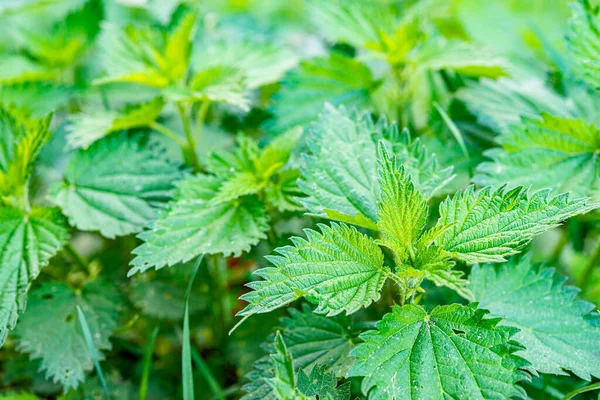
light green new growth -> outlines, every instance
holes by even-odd
[[[28,310],[21,320],[15,332],[19,351],[28,352],[32,359],[41,359],[40,368],[46,371],[46,377],[67,388],[76,388],[84,379],[84,374],[93,369],[93,360],[85,340],[77,314],[78,305],[85,313],[86,319],[91,331],[94,344],[99,351],[110,350],[111,345],[108,339],[117,325],[118,314],[119,295],[114,286],[95,281],[83,287],[79,293],[63,283],[57,282],[43,285],[29,296]]]
[[[178,164],[170,161],[162,156],[164,149],[146,143],[140,135],[131,137],[124,133],[106,138],[96,143],[86,150],[80,150],[72,156],[65,171],[65,181],[54,186],[51,197],[69,219],[70,224],[83,231],[98,231],[105,237],[112,238],[141,231],[149,222],[158,216],[157,206],[169,199],[174,188],[173,183],[181,177]]]
[[[490,150],[484,154],[492,160],[480,164],[477,169],[480,174],[473,178],[476,183],[484,185],[500,185],[506,183],[512,186],[519,185],[553,189],[559,192],[571,192],[573,196],[600,198],[599,173],[600,169],[597,153],[600,148],[600,128],[579,119],[569,119],[542,113],[542,119],[526,119],[522,124],[514,126],[498,139],[503,148]]]
[[[253,291],[239,297],[251,304],[237,314],[241,316],[249,316],[255,314],[268,312],[288,304],[301,297],[305,297],[318,306],[315,312],[332,316],[343,312],[351,314],[379,299],[379,292],[389,272],[388,268],[383,266],[383,253],[373,240],[347,225],[332,223],[331,226],[319,224],[320,232],[309,229],[304,230],[308,238],[291,237],[294,246],[287,246],[276,249],[279,255],[266,257],[275,266],[258,269],[255,273],[264,280],[248,283]]]
[[[513,258],[508,263],[496,268],[491,265],[475,266],[469,277],[470,287],[479,306],[489,310],[494,316],[503,317],[503,324],[518,328],[519,332],[513,338],[526,347],[517,354],[530,361],[534,369],[541,373],[564,375],[569,371],[586,380],[590,380],[592,376],[600,378],[600,317],[593,304],[577,299],[578,288],[564,286],[565,278],[556,276],[553,269],[533,265],[529,256],[525,256],[518,261]]]
[[[24,209],[28,203],[27,193],[29,178],[32,172],[33,165],[42,147],[50,138],[49,126],[51,116],[37,120],[26,119],[22,114],[15,112],[14,114],[4,109],[0,109],[0,136],[2,140],[2,146],[0,146],[0,204],[14,205]]]
[[[515,383],[526,378],[527,374],[519,369],[527,366],[527,362],[513,354],[520,346],[510,340],[517,330],[509,327],[498,326],[500,319],[485,318],[486,311],[470,306],[455,305],[437,306],[429,315],[421,306],[410,304],[403,307],[395,306],[377,325],[377,330],[365,332],[360,336],[364,343],[357,346],[352,353],[358,360],[351,368],[349,376],[363,376],[362,391],[371,400],[414,399],[445,399],[449,398],[482,399],[492,399],[524,398],[525,392]]]
[[[69,119],[70,125],[66,128],[67,132],[67,143],[72,149],[83,148],[87,148],[96,141],[113,132],[124,130],[149,126],[152,123],[157,119],[165,103],[161,96],[145,103],[128,106],[119,111],[108,111],[96,110],[73,115]]]

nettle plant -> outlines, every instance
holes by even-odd
[[[600,316],[595,305],[600,297],[598,222],[600,126],[597,98],[600,81],[600,20],[597,7],[585,0],[563,7],[531,2],[325,0],[238,2],[71,0],[33,0],[0,6],[0,248],[0,399],[143,399],[343,400],[568,398],[600,388]],[[583,291],[564,284],[573,279]],[[554,37],[563,24],[565,37]]]
[[[512,261],[496,271],[489,263],[499,263],[522,251],[533,237],[574,216],[597,208],[585,199],[571,199],[565,194],[550,196],[549,189],[530,193],[521,186],[511,190],[486,187],[476,191],[472,186],[444,200],[439,206],[437,222],[431,223],[434,212],[427,203],[433,194],[452,179],[452,168],[441,169],[434,155],[430,155],[421,143],[383,120],[373,124],[372,118],[329,107],[310,131],[299,187],[309,196],[301,200],[309,212],[335,221],[318,225],[318,230],[305,229],[306,238],[291,237],[292,245],[275,249],[276,255],[267,257],[272,266],[255,271],[261,279],[247,284],[251,290],[240,298],[250,303],[238,315],[246,317],[273,311],[303,297],[317,307],[303,306],[303,315],[295,312],[282,334],[276,335],[270,359],[260,360],[250,377],[245,400],[270,396],[284,399],[309,398],[305,382],[308,374],[320,398],[351,398],[345,384],[335,390],[335,378],[362,377],[361,391],[370,399],[475,398],[524,398],[526,392],[517,384],[540,372],[561,374],[566,369],[585,379],[597,375],[599,314],[589,314],[593,306],[575,299],[575,291],[564,287],[550,269],[538,269],[527,256]],[[398,302],[372,329],[359,333],[341,314],[350,315],[379,301],[386,281],[392,282]],[[453,290],[472,303],[439,305],[429,311],[419,304],[424,279]],[[467,281],[455,267],[457,261],[476,266]],[[575,359],[566,354],[579,354]]]

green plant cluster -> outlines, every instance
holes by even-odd
[[[0,400],[160,399],[325,400],[550,399],[597,398],[600,380],[600,3],[594,0],[488,0],[21,0],[0,4]]]

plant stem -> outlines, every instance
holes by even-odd
[[[192,364],[191,353],[191,347],[189,321],[189,300],[191,293],[194,280],[204,257],[204,253],[197,258],[197,259],[189,279],[184,296],[184,319],[183,326],[182,349],[182,355],[181,359],[182,363],[182,375],[183,397],[184,400],[194,400],[194,388]]]
[[[88,263],[87,262],[72,245],[71,243],[67,243],[64,247],[64,250],[69,256],[76,265],[81,269],[89,273]]]
[[[200,143],[203,130],[204,123],[210,104],[210,100],[206,99],[201,104],[197,114],[196,121],[196,130],[195,134],[196,142]]]
[[[162,134],[177,143],[180,147],[185,148],[188,146],[187,142],[180,137],[173,131],[167,127],[157,122],[153,122],[148,126],[152,129]]]
[[[553,250],[550,260],[552,264],[556,264],[559,260],[562,252],[565,246],[568,242],[568,233],[567,229],[562,229],[561,231],[561,235],[558,242]]]
[[[600,262],[600,239],[596,245],[593,252],[584,268],[584,270],[581,276],[579,283],[580,287],[584,292],[589,282],[595,267],[597,267]]]
[[[186,110],[182,104],[178,103],[176,105],[182,121],[183,126],[187,141],[187,155],[188,161],[193,168],[197,171],[201,170],[200,163],[196,151],[196,142],[193,135],[191,130],[190,119]]]
[[[202,357],[195,348],[192,348],[192,358],[198,369],[208,384],[213,394],[216,398],[220,400],[224,400],[225,396],[222,389],[206,363]]]
[[[598,383],[591,384],[575,390],[571,392],[564,396],[562,400],[568,400],[579,394],[583,393],[597,389],[600,389],[600,382],[596,382]]]

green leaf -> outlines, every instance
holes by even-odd
[[[476,170],[480,173],[474,177],[474,182],[483,185],[493,185],[498,186],[502,184],[530,186],[536,189],[547,188],[561,192],[569,192],[578,197],[600,198],[599,172],[600,168],[597,158],[597,149],[600,142],[600,129],[593,125],[578,119],[569,119],[543,114],[541,120],[527,119],[520,125],[516,125],[498,139],[503,148],[489,150],[484,154],[492,160],[480,164]]]
[[[203,253],[208,254],[239,255],[266,237],[268,217],[264,205],[254,196],[246,196],[232,201],[215,204],[212,200],[215,196],[221,183],[216,177],[205,175],[189,175],[177,183],[177,190],[164,213],[150,225],[149,229],[141,233],[138,237],[145,242],[132,252],[138,256],[130,263],[133,267],[129,272],[129,276],[153,267],[157,269],[187,261]]]
[[[309,154],[305,154],[301,170],[302,177],[297,184],[308,197],[300,200],[302,204],[313,214],[372,229],[377,229],[376,224],[378,210],[377,201],[380,194],[379,184],[376,178],[377,158],[376,142],[383,141],[396,157],[398,164],[402,164],[418,190],[429,198],[453,178],[452,168],[441,168],[434,154],[430,154],[420,140],[412,140],[407,130],[399,132],[396,124],[388,124],[384,118],[375,123],[369,115],[350,114],[343,107],[337,108],[327,105],[318,122],[312,126],[308,139]]]
[[[2,137],[2,146],[0,146],[0,203],[14,203],[6,198],[12,196],[25,199],[16,202],[27,201],[25,193],[29,178],[32,172],[33,165],[42,147],[50,139],[50,133],[48,129],[50,122],[50,117],[37,120],[28,120],[0,109],[0,137]]]
[[[84,380],[85,373],[93,369],[93,361],[78,319],[77,310],[78,305],[84,311],[92,336],[94,345],[99,351],[110,350],[111,345],[108,339],[117,325],[119,297],[118,291],[111,285],[95,281],[85,285],[79,293],[61,282],[45,284],[31,294],[29,298],[28,311],[24,316],[15,332],[19,351],[29,353],[32,359],[41,358],[40,368],[46,371],[47,379],[51,378],[56,383],[62,384],[66,389],[75,388]]]
[[[67,128],[67,140],[69,147],[73,149],[82,148],[87,148],[95,142],[112,132],[148,126],[157,119],[165,103],[162,98],[158,97],[148,102],[134,105],[130,105],[119,111],[102,111],[96,110],[92,112],[86,112],[69,116],[69,125]]]
[[[470,287],[479,306],[489,310],[494,316],[503,317],[503,324],[515,327],[520,330],[513,338],[526,347],[518,354],[529,361],[536,370],[541,373],[565,375],[567,370],[586,380],[600,376],[600,347],[598,343],[600,336],[600,315],[593,304],[577,299],[578,288],[562,286],[567,278],[555,276],[553,268],[543,268],[532,264],[531,257],[527,256],[518,261],[513,258],[510,262],[497,268],[491,265],[475,266],[469,278]]]
[[[395,12],[395,8],[391,3],[379,2],[331,0],[312,0],[308,2],[311,19],[321,32],[329,41],[346,43],[358,48],[377,48],[382,46],[383,38],[393,31],[397,23]]]
[[[99,43],[106,72],[108,76],[98,80],[94,83],[100,84],[114,82],[132,82],[159,88],[164,88],[184,77],[188,69],[190,46],[190,42],[195,22],[195,14],[189,14],[181,19],[172,32],[168,33],[164,39],[164,32],[156,28],[143,29],[128,25],[124,30],[110,22],[103,22]]]
[[[478,76],[495,78],[506,75],[509,65],[507,60],[497,55],[490,49],[477,46],[467,42],[457,40],[443,41],[432,41],[427,42],[423,47],[410,62],[414,63],[420,69],[436,71],[448,69],[469,76]]]
[[[450,398],[491,399],[525,398],[525,391],[516,383],[527,378],[527,374],[519,369],[527,366],[527,362],[512,354],[521,347],[509,340],[517,329],[497,325],[500,320],[485,318],[486,311],[470,306],[455,305],[438,306],[429,314],[420,306],[410,304],[403,307],[395,306],[377,325],[377,330],[361,334],[364,343],[357,346],[351,353],[359,359],[350,370],[349,376],[363,376],[362,391],[372,399],[441,399]]]
[[[17,84],[29,82],[52,81],[56,80],[58,75],[57,71],[34,62],[25,56],[14,54],[4,54],[0,59],[0,84],[4,85],[13,84]]]
[[[332,53],[329,58],[315,58],[311,60],[302,62],[298,68],[286,74],[281,84],[281,89],[274,95],[274,105],[270,110],[274,116],[274,120],[269,122],[267,129],[276,132],[281,132],[293,127],[305,125],[315,120],[322,109],[324,103],[328,102],[337,105],[343,104],[349,108],[362,109],[367,108],[370,102],[370,96],[378,84],[373,78],[368,68],[359,61],[337,53]]]
[[[242,390],[248,393],[242,397],[242,400],[297,400],[295,393],[296,383],[292,357],[287,349],[286,344],[280,333],[277,331],[270,356],[262,358],[255,365],[255,369],[246,376],[251,381],[243,386]]]
[[[246,40],[239,42],[228,41],[224,40],[200,46],[194,53],[192,63],[194,71],[205,71],[214,68],[235,68],[246,77],[245,82],[247,89],[255,89],[261,86],[279,81],[286,71],[297,65],[297,56],[287,49],[281,48],[271,43],[262,43]]]
[[[130,297],[135,306],[141,309],[142,314],[155,318],[176,321],[181,320],[183,316],[184,302],[183,289],[180,287],[171,283],[154,280],[150,281],[139,281],[132,285],[130,291]],[[201,309],[201,303],[207,300],[192,295],[189,307],[191,313]]]
[[[315,367],[311,372],[309,377],[302,369],[298,372],[298,388],[299,392],[307,396],[318,396],[317,399],[330,400],[349,400],[351,395],[351,383],[349,382],[337,387],[337,380],[334,374],[328,371],[328,367],[326,364],[322,364]]]
[[[236,315],[245,316],[268,312],[286,305],[303,296],[319,306],[315,312],[331,316],[344,312],[351,314],[379,299],[382,286],[390,270],[383,266],[383,253],[373,240],[357,231],[354,227],[332,223],[331,227],[320,224],[320,233],[310,229],[305,230],[308,239],[296,237],[290,238],[295,246],[287,246],[275,249],[280,255],[267,257],[274,266],[260,269],[255,272],[264,280],[251,282],[247,286],[254,290],[239,297],[250,304]]]
[[[448,227],[436,238],[436,244],[448,254],[453,257],[468,263],[489,262],[504,262],[508,256],[519,253],[535,236],[559,225],[565,220],[573,216],[588,212],[599,206],[595,204],[588,205],[586,199],[569,200],[568,193],[549,198],[549,190],[542,190],[529,195],[521,186],[506,192],[503,187],[493,192],[491,187],[487,187],[476,193],[472,185],[467,190],[444,201],[440,206],[440,218],[437,225]]]
[[[570,55],[581,71],[583,77],[587,83],[595,89],[600,88],[600,22],[597,8],[593,10],[588,1],[581,0],[578,2],[572,2],[570,5],[573,15],[569,25],[569,32],[567,38],[568,48]]]
[[[111,238],[141,231],[149,222],[158,216],[156,207],[169,198],[174,187],[172,182],[182,177],[178,165],[165,158],[163,149],[144,142],[141,136],[129,137],[125,134],[112,136],[96,143],[86,150],[80,150],[71,157],[65,171],[65,181],[53,187],[52,199],[69,219],[70,224],[81,230],[90,231],[99,231],[103,236]]]
[[[348,113],[343,107],[337,108],[327,105],[318,122],[312,126],[308,140],[310,155],[305,155],[301,169],[302,178],[298,183],[301,190],[309,196],[300,202],[311,212],[321,216],[326,216],[329,209],[357,220],[351,223],[357,224],[358,219],[375,221],[377,217],[376,154],[376,147],[369,132],[360,121],[359,117]]]
[[[286,317],[281,320],[281,331],[287,346],[294,359],[294,367],[296,371],[301,369],[310,374],[314,367],[320,364],[327,364],[336,377],[344,377],[355,360],[349,354],[354,346],[353,342],[355,338],[351,331],[351,322],[349,317],[339,316],[334,318],[322,316],[313,312],[313,308],[307,304],[303,304],[301,310],[292,308],[288,309],[290,317]]]
[[[0,207],[0,339],[0,345],[5,341],[9,330],[13,329],[19,315],[23,313],[25,309],[28,289],[31,283],[38,275],[42,267],[57,253],[67,240],[69,233],[69,229],[62,217],[55,210],[46,208],[34,208],[27,213],[12,207]]]
[[[379,148],[378,178],[381,192],[381,199],[379,205],[377,226],[384,238],[380,243],[394,251],[397,257],[403,260],[406,255],[412,254],[412,248],[424,230],[426,224],[429,209],[425,198],[420,192],[416,190],[410,178],[403,167],[399,167],[396,163],[396,157],[390,155],[384,144],[380,141]]]
[[[0,88],[0,104],[4,107],[13,107],[30,112],[32,116],[38,118],[47,115],[48,113],[66,105],[72,92],[70,88],[65,87],[48,83],[37,82],[31,83],[28,82],[10,85],[2,85]]]
[[[573,105],[546,86],[542,81],[534,79],[524,80],[514,80],[503,78],[497,80],[483,79],[477,83],[469,83],[457,93],[457,97],[464,102],[469,110],[476,116],[479,123],[500,132],[506,132],[510,126],[520,124],[522,118],[538,118],[541,112],[546,112],[557,116],[568,117],[574,114]]]
[[[217,66],[197,73],[192,77],[189,84],[189,88],[183,88],[176,86],[168,87],[166,94],[170,100],[177,101],[185,101],[194,102],[201,101],[224,102],[238,107],[245,111],[248,111],[250,102],[246,89],[245,77],[236,68]]]

